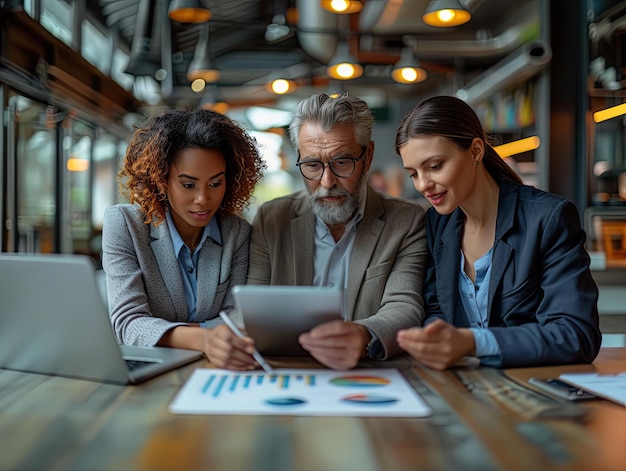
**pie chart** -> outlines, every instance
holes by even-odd
[[[382,395],[360,394],[353,394],[342,397],[340,401],[344,402],[362,405],[373,405],[392,404],[398,402],[398,398]]]
[[[277,406],[281,407],[288,406],[297,406],[306,403],[307,401],[303,399],[295,397],[275,397],[277,398],[272,398],[265,400],[265,403],[271,406]]]
[[[391,381],[385,378],[376,376],[350,375],[333,378],[329,382],[333,385],[343,387],[372,388],[382,387],[388,385]]]

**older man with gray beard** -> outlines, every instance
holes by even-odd
[[[343,370],[355,367],[361,358],[387,359],[401,352],[396,340],[396,334],[399,330],[421,325],[425,316],[421,292],[427,253],[423,209],[419,205],[378,193],[366,183],[374,152],[372,137],[373,115],[364,100],[350,95],[330,96],[320,92],[300,102],[289,129],[291,141],[298,153],[298,165],[307,189],[266,203],[257,211],[251,232],[248,284],[340,286],[346,290],[346,321],[333,321],[322,324],[300,336],[299,343],[319,362],[333,369]]]

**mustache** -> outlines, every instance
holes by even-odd
[[[329,188],[320,187],[314,191],[311,195],[315,201],[316,200],[326,197],[347,197],[351,195],[349,191],[339,188]]]

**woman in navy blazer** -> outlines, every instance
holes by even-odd
[[[121,190],[131,204],[119,204],[106,209],[103,226],[103,266],[106,276],[110,316],[117,338],[121,343],[146,347],[155,345],[203,351],[215,366],[236,369],[251,369],[255,367],[252,338],[240,339],[220,320],[219,311],[232,309],[231,287],[246,282],[248,261],[250,225],[236,214],[246,206],[257,181],[261,178],[264,165],[253,138],[226,116],[207,110],[165,110],[149,118],[133,130],[120,175]]]
[[[427,237],[429,254],[423,292],[427,317],[423,327],[399,331],[397,339],[400,346],[425,365],[437,369],[450,367],[466,357],[477,357],[482,365],[503,367],[592,362],[599,351],[601,339],[597,309],[598,290],[589,270],[589,257],[584,247],[586,234],[581,227],[577,210],[573,203],[561,197],[522,184],[521,180],[488,143],[478,117],[468,104],[452,96],[439,96],[424,100],[406,115],[396,135],[396,149],[415,186],[432,204],[427,213]]]

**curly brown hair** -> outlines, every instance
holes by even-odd
[[[128,198],[129,202],[138,204],[146,214],[146,224],[154,220],[157,225],[164,220],[168,203],[167,196],[169,171],[177,152],[184,149],[199,148],[219,150],[223,154],[226,164],[226,192],[217,213],[228,214],[238,213],[248,206],[255,186],[262,177],[266,166],[260,155],[256,140],[247,133],[242,127],[226,116],[209,110],[199,108],[187,110],[166,110],[153,115],[140,124],[133,127],[123,164],[118,176],[121,193]]]

